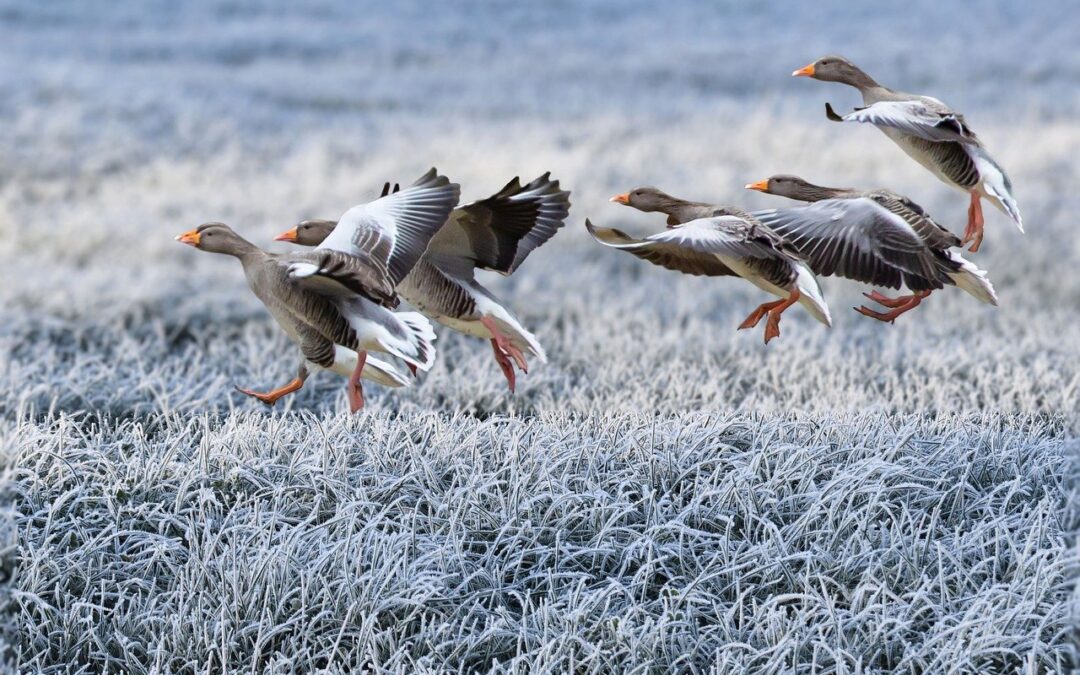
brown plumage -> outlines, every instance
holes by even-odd
[[[933,290],[949,285],[959,285],[982,301],[995,303],[993,290],[983,273],[950,249],[961,244],[960,239],[934,221],[922,207],[905,196],[884,189],[868,190],[823,187],[790,175],[777,175],[746,186],[747,188],[812,203],[808,206],[754,212],[755,216],[799,249],[819,276],[837,276],[889,288],[908,287],[913,293],[905,310],[912,309]],[[892,321],[902,312],[882,315],[862,306],[856,309],[866,316]],[[890,306],[893,300],[874,292],[866,297]]]
[[[991,157],[964,117],[936,98],[900,92],[884,87],[848,60],[839,56],[826,56],[796,71],[792,75],[848,85],[858,90],[862,96],[864,105],[845,115],[838,114],[826,103],[826,117],[832,121],[869,123],[878,127],[906,153],[947,184],[969,194],[968,222],[963,242],[971,242],[971,252],[977,251],[983,238],[983,218],[980,199],[984,198],[1012,219],[1022,232],[1023,223],[1017,202],[1012,194],[1012,184],[1002,167]]]
[[[446,222],[431,239],[422,256],[395,288],[396,292],[426,316],[456,331],[490,340],[495,357],[512,391],[515,385],[513,364],[526,371],[526,354],[546,362],[546,355],[536,339],[495,295],[475,280],[474,271],[478,268],[510,275],[520,266],[532,250],[549,240],[563,225],[569,210],[569,192],[560,189],[559,182],[546,173],[524,185],[516,177],[490,197],[454,209]],[[276,239],[308,246],[318,246],[333,233],[338,223],[328,220],[306,220]],[[385,183],[383,194],[395,194],[397,187]]]
[[[308,376],[308,365],[348,373],[358,360],[356,353],[362,348],[356,332],[337,302],[299,284],[290,278],[287,265],[292,259],[264,251],[242,237],[222,223],[206,223],[191,231],[179,236],[178,240],[204,251],[234,256],[241,262],[249,287],[270,312],[277,322],[300,348],[303,358],[296,379],[284,387],[262,394],[245,389],[239,390],[271,405],[284,395],[300,388]],[[360,366],[362,377],[391,386],[405,386],[408,380],[390,364],[376,359],[369,359]]]

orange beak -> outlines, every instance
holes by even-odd
[[[197,247],[200,241],[200,233],[196,230],[191,230],[180,235],[175,238],[176,241],[196,247]]]
[[[813,62],[793,72],[791,76],[800,77],[813,77],[815,73],[815,68]]]
[[[744,186],[746,190],[747,189],[754,190],[762,192],[768,192],[768,179],[750,183],[749,183]]]
[[[629,205],[630,197],[629,193],[625,193],[617,195],[610,198],[609,201],[626,205]]]
[[[281,234],[277,235],[274,239],[275,241],[296,242],[298,238],[298,232],[296,227],[295,227]]]

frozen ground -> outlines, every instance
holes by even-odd
[[[1075,234],[1080,174],[1080,20],[1066,4],[911,3],[900,8],[846,9],[842,3],[664,3],[395,3],[291,9],[292,4],[98,5],[0,2],[0,439],[10,507],[3,528],[4,660],[22,672],[288,672],[294,670],[421,672],[500,668],[522,672],[710,672],[1065,672],[1076,666],[1077,459],[1080,454],[1080,239]],[[510,279],[490,279],[543,341],[553,360],[523,377],[510,398],[486,344],[443,333],[438,366],[410,391],[370,391],[368,411],[349,417],[341,380],[324,373],[283,407],[269,412],[231,389],[284,383],[295,367],[295,353],[244,286],[238,263],[178,246],[171,237],[206,219],[222,219],[261,243],[303,216],[335,216],[391,179],[407,181],[433,164],[461,182],[467,199],[486,195],[511,177],[551,171],[575,192],[569,226]],[[935,94],[961,108],[1014,179],[1029,233],[989,210],[987,244],[973,260],[990,271],[1002,304],[990,309],[951,289],[890,327],[851,313],[861,288],[826,279],[836,325],[829,331],[797,312],[784,316],[782,337],[765,348],[759,334],[733,330],[762,295],[733,281],[683,278],[589,243],[583,218],[644,233],[657,221],[606,202],[613,192],[648,182],[682,195],[761,207],[781,202],[740,188],[779,170],[838,185],[890,186],[913,197],[957,231],[967,203],[924,172],[873,129],[828,124],[821,104],[852,105],[852,91],[787,75],[826,51],[845,52],[888,84]]]

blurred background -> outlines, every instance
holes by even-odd
[[[1078,239],[1074,236],[1080,142],[1080,20],[1060,3],[922,1],[857,7],[850,3],[636,2],[599,0],[591,2],[290,2],[0,3],[0,254],[9,378],[25,383],[69,376],[94,350],[68,354],[72,332],[95,327],[118,332],[98,337],[103,371],[123,369],[124,335],[148,329],[164,336],[160,344],[128,349],[158,361],[195,338],[200,348],[173,367],[206,373],[270,380],[292,371],[292,355],[274,362],[256,346],[217,368],[191,360],[219,343],[222,320],[239,330],[254,324],[259,341],[275,334],[233,262],[180,247],[172,237],[206,220],[223,220],[258,243],[286,251],[269,238],[304,217],[333,217],[376,194],[384,180],[409,182],[433,164],[463,185],[463,200],[485,197],[516,174],[527,180],[549,169],[572,193],[573,208],[564,232],[537,253],[515,278],[490,282],[547,341],[555,341],[556,362],[594,344],[597,352],[645,359],[658,352],[695,359],[723,348],[760,355],[760,336],[733,332],[739,318],[759,301],[757,292],[737,282],[693,279],[665,272],[592,244],[582,231],[584,218],[642,233],[659,228],[658,220],[606,202],[612,193],[649,183],[681,196],[762,209],[784,201],[741,189],[744,183],[787,171],[826,185],[894,188],[921,203],[944,225],[962,232],[967,198],[940,183],[870,126],[828,124],[823,114],[825,100],[844,110],[857,103],[857,93],[839,85],[791,78],[791,71],[827,53],[843,53],[891,87],[938,96],[963,112],[1013,179],[1029,232],[1022,236],[998,211],[987,211],[987,242],[975,262],[989,270],[1003,303],[995,313],[957,292],[943,293],[893,329],[855,316],[847,308],[862,288],[837,279],[825,282],[838,324],[828,333],[793,316],[785,342],[819,359],[848,358],[847,336],[865,341],[871,363],[902,361],[914,343],[922,344],[916,358],[953,348],[987,325],[1002,340],[987,355],[1031,340],[1031,358],[1068,347],[1060,332],[1076,338]],[[176,382],[168,404],[226,404],[229,387],[213,379],[193,393]],[[635,321],[654,334],[617,349],[609,340]],[[689,341],[661,327],[703,319],[703,334]],[[26,351],[27,336],[50,335],[59,330],[54,344]],[[488,358],[483,345],[471,342],[458,359]],[[497,371],[484,361],[485,381],[497,392]],[[44,404],[57,392],[54,385],[30,397]]]

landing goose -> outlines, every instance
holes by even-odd
[[[863,315],[891,323],[900,315],[915,308],[934,290],[953,284],[982,302],[997,305],[996,294],[985,273],[951,249],[961,243],[958,238],[935,222],[922,207],[902,195],[886,190],[859,190],[818,186],[792,175],[776,175],[745,186],[750,189],[812,203],[808,206],[754,212],[754,216],[801,251],[817,276],[838,276],[880,286],[898,289],[905,286],[912,291],[912,295],[891,298],[874,291],[863,295],[892,310],[879,312],[864,306],[854,308]]]
[[[310,293],[302,305],[282,299],[282,291],[270,291],[285,284],[276,271],[269,273],[267,265],[245,267],[251,287],[283,325],[281,314],[300,315],[306,328],[295,336],[308,360],[329,369],[335,360],[333,345],[341,345],[357,352],[357,362],[350,378],[348,392],[353,412],[364,406],[360,378],[369,351],[385,352],[405,361],[414,374],[417,369],[428,370],[435,361],[434,332],[428,320],[418,313],[393,313],[399,301],[393,287],[408,273],[457,202],[460,188],[432,169],[407,189],[349,209],[320,247],[308,252],[280,257],[288,282]],[[191,234],[195,246],[210,251],[218,244],[201,245],[216,233],[221,224],[212,224],[213,233],[205,236],[202,229],[181,236],[182,241]],[[242,243],[233,241],[226,253],[247,248]]]
[[[666,222],[669,227],[689,222],[698,219],[726,215],[732,215],[726,207],[700,202],[693,202],[671,196],[654,187],[645,186],[636,188],[628,192],[612,196],[609,201],[629,206],[643,212],[661,212],[668,216]]]
[[[782,312],[797,302],[821,323],[831,326],[831,318],[820,288],[811,270],[788,244],[749,214],[733,208],[725,208],[725,214],[694,219],[684,223],[669,225],[669,229],[638,240],[617,229],[595,227],[587,219],[586,227],[594,239],[603,245],[625,251],[659,266],[692,275],[742,277],[768,293],[778,296],[782,300],[762,304],[744,320],[739,329],[753,328],[768,314],[764,335],[765,344],[779,335],[779,323]]]
[[[844,116],[835,113],[830,104],[826,104],[826,115],[831,120],[869,123],[878,127],[910,156],[947,184],[970,194],[967,229],[963,241],[972,243],[970,250],[976,252],[982,243],[984,222],[980,198],[984,198],[1011,218],[1023,233],[1023,222],[1011,183],[1003,168],[993,159],[962,116],[935,98],[894,91],[881,85],[851,62],[840,56],[826,56],[796,71],[792,75],[845,84],[860,90],[865,105]]]
[[[300,346],[303,358],[296,377],[286,385],[264,393],[237,387],[240,392],[271,405],[284,396],[301,389],[312,369],[326,369],[344,376],[354,376],[359,371],[360,377],[390,387],[400,387],[409,385],[408,377],[390,363],[374,357],[368,357],[361,363],[355,332],[334,302],[313,291],[303,288],[289,278],[287,261],[284,257],[264,251],[243,238],[226,225],[219,223],[207,223],[177,237],[178,241],[205,251],[232,255],[240,260],[249,286],[293,341]]]
[[[514,364],[527,373],[526,355],[533,356],[543,363],[547,361],[546,354],[536,338],[498,298],[475,279],[475,269],[486,269],[509,275],[519,267],[530,252],[548,240],[562,227],[569,212],[569,195],[547,173],[523,186],[516,177],[491,197],[456,208],[447,222],[432,239],[420,260],[395,288],[399,295],[429,318],[458,332],[490,340],[496,360],[512,393],[516,385]],[[335,225],[333,221],[307,220],[275,239],[313,247],[323,242]]]

